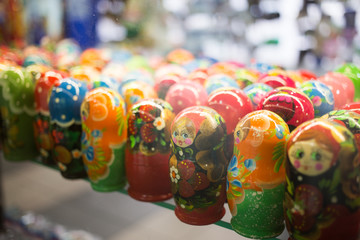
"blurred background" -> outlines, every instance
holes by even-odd
[[[197,55],[211,57],[221,60],[234,60],[247,64],[252,60],[279,65],[289,69],[304,68],[318,72],[330,71],[343,62],[360,63],[360,51],[359,22],[360,1],[356,0],[190,0],[175,1],[167,0],[27,0],[8,0],[0,2],[0,42],[9,45],[39,44],[43,41],[58,40],[64,38],[75,38],[83,49],[100,45],[115,46],[119,45],[152,53],[163,54],[177,47],[183,47]]]

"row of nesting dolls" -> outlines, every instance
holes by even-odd
[[[247,131],[235,128],[239,121],[253,110],[251,100],[259,100],[257,108],[270,110],[286,122],[285,126],[280,124],[269,132],[279,139],[285,139],[287,125],[292,130],[302,123],[320,115],[315,107],[331,105],[325,111],[323,107],[317,108],[325,113],[331,110],[336,100],[327,86],[318,82],[310,81],[303,83],[312,86],[309,97],[294,88],[280,87],[266,93],[260,91],[264,85],[253,92],[253,98],[237,88],[219,89],[208,96],[199,94],[202,101],[207,100],[207,105],[217,111],[201,107],[186,109],[189,113],[180,113],[180,108],[173,112],[172,105],[185,107],[191,93],[199,93],[199,85],[188,82],[181,87],[176,88],[179,92],[186,91],[169,99],[170,104],[161,100],[143,101],[129,108],[128,120],[125,119],[126,110],[121,96],[113,90],[103,88],[92,90],[86,95],[87,83],[73,79],[60,80],[62,75],[52,71],[45,73],[36,83],[35,88],[28,72],[13,68],[1,72],[1,112],[3,124],[4,154],[7,159],[26,159],[32,157],[27,150],[37,154],[33,145],[25,142],[28,136],[32,136],[31,116],[35,116],[35,134],[39,149],[44,160],[55,160],[64,176],[70,178],[88,176],[94,189],[101,191],[110,191],[124,186],[125,179],[121,172],[126,172],[129,183],[129,194],[136,199],[146,201],[159,201],[170,197],[172,192],[178,206],[174,212],[182,221],[192,224],[207,224],[218,220],[223,216],[224,186],[224,175],[230,159],[228,178],[240,176],[239,180],[227,181],[234,184],[228,196],[229,205],[233,214],[237,215],[234,206],[246,195],[241,191],[258,184],[244,182],[246,177],[256,176],[259,157],[247,158],[240,156],[238,151],[232,152],[233,146],[241,142],[249,133],[248,121]],[[281,144],[270,147],[266,152],[271,154],[275,169],[279,173],[284,162]],[[341,94],[347,94],[341,97],[351,103],[354,93],[354,84],[345,81],[350,79],[333,73],[333,83],[343,78],[346,85]],[[262,142],[264,132],[255,132],[251,144],[263,147]],[[263,188],[255,188],[256,192],[263,192],[280,182],[275,181],[268,184],[259,184]],[[288,78],[281,75],[268,75],[272,83]],[[243,235],[257,237],[255,233],[241,233],[234,219],[232,227]],[[175,114],[187,116],[175,123],[173,119]],[[170,169],[168,164],[169,142],[171,143]],[[331,113],[344,120],[343,112]],[[349,121],[348,126],[357,128],[356,121]],[[125,150],[126,164],[119,162]],[[238,168],[234,168],[234,164],[238,165],[239,159],[245,160]],[[144,161],[153,163],[155,166],[144,165]],[[35,93],[35,113],[34,102],[30,96]],[[300,209],[300,216],[304,215],[305,209]],[[162,187],[165,183],[167,189],[164,194]],[[357,105],[349,104],[347,108],[353,108]],[[166,170],[160,171],[163,162]],[[299,202],[291,211],[297,210]],[[258,219],[252,223],[258,226]],[[258,149],[250,152],[262,152]],[[246,225],[245,230],[252,229]],[[127,138],[127,146],[123,145]],[[248,143],[244,147],[250,149]],[[235,171],[243,171],[231,175]],[[320,210],[317,215],[324,214]],[[196,102],[192,105],[202,105]],[[260,86],[255,84],[248,87]],[[257,230],[260,234],[265,231]],[[169,129],[172,122],[173,129]],[[296,214],[295,220],[300,217]]]
[[[50,96],[39,94],[43,99],[35,105],[48,102],[49,111],[39,111],[35,117],[35,135],[44,161],[51,161],[53,156],[65,178],[88,176],[94,189],[100,191],[110,191],[125,187],[125,171],[129,185],[129,195],[140,201],[161,201],[174,196],[176,205],[175,213],[181,221],[191,224],[209,224],[221,219],[224,213],[224,203],[227,198],[232,216],[231,223],[235,231],[245,236],[255,238],[276,236],[283,231],[285,218],[290,235],[295,239],[308,236],[312,239],[336,239],[340,236],[349,236],[345,239],[356,239],[358,232],[359,173],[357,153],[358,149],[357,140],[360,129],[360,114],[343,110],[333,111],[318,119],[309,119],[295,129],[291,134],[283,112],[263,110],[246,113],[237,120],[236,127],[229,133],[225,119],[231,112],[239,109],[225,102],[223,109],[232,108],[230,112],[222,112],[224,117],[211,108],[199,106],[186,108],[175,116],[171,105],[160,99],[145,99],[131,107],[126,122],[124,102],[119,94],[108,88],[97,88],[87,93],[81,82],[73,79],[64,79],[51,89]],[[4,130],[4,153],[7,158],[12,159],[12,149],[26,158],[31,157],[26,148],[26,133],[18,139],[12,138],[20,131],[26,130],[26,121],[32,123],[25,113],[31,108],[31,102],[23,115],[16,114],[22,109],[4,93],[13,87],[12,83],[28,85],[27,79],[19,69],[8,69],[2,75],[2,80],[9,79],[8,85],[2,85],[3,97],[9,101],[2,101],[2,118],[8,128]],[[282,88],[276,99],[281,98],[276,104],[304,101],[295,90],[287,92]],[[301,108],[303,116],[312,112],[303,105],[296,105],[293,109]],[[37,84],[34,91],[47,92],[45,85]],[[233,89],[220,89],[227,95],[236,95]],[[27,95],[23,92],[16,95],[17,99]],[[75,113],[81,118],[74,118]],[[85,163],[86,174],[83,167]]]

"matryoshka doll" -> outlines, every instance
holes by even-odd
[[[168,62],[176,64],[183,65],[189,62],[194,59],[194,55],[189,51],[185,49],[178,48],[173,50],[167,54],[166,58]]]
[[[125,145],[127,137],[126,118],[125,104],[120,94],[108,88],[99,87],[101,88],[94,89],[87,93],[81,106],[82,132],[81,144],[82,142],[83,159],[92,188],[97,191],[107,192],[117,190],[125,186],[126,181],[125,174]]]
[[[330,112],[330,111],[334,110],[334,97],[332,92],[330,88],[325,84],[319,81],[315,80],[311,80],[303,83],[299,86],[299,88],[305,95],[309,97],[313,104],[314,110],[314,116],[315,118],[320,117],[325,114]]]
[[[334,109],[338,109],[342,107],[344,105],[350,103],[354,101],[355,88],[353,82],[348,77],[343,74],[335,72],[329,72],[320,77],[316,80],[323,83],[330,88],[333,94],[334,100]]]
[[[249,97],[253,106],[253,109],[257,109],[257,107],[262,98],[269,92],[272,90],[273,90],[273,88],[266,84],[262,83],[254,83],[249,85],[243,89],[244,93]]]
[[[144,82],[140,81],[132,81],[124,85],[120,85],[119,90],[120,93],[123,97],[125,101],[126,105],[127,112],[130,111],[131,107],[140,100],[144,99],[157,98],[157,94],[152,86]]]
[[[359,239],[360,223],[360,213],[359,206],[360,194],[359,175],[360,167],[357,147],[352,133],[345,127],[332,121],[324,119],[315,119],[302,124],[291,133],[287,145],[286,184],[286,190],[284,206],[286,225],[291,239],[303,239],[328,240],[347,239],[352,240]]]
[[[35,82],[35,91],[34,93],[36,114],[34,120],[34,133],[35,137],[36,145],[40,153],[42,163],[51,165],[55,164],[51,155],[54,144],[51,137],[50,128],[50,115],[48,102],[50,91],[53,86],[57,87],[60,83],[60,80],[64,78],[60,73],[52,70],[48,70]]]
[[[281,234],[284,229],[284,222],[282,201],[284,197],[285,171],[285,151],[286,141],[289,134],[289,128],[283,119],[275,113],[265,110],[260,110],[248,114],[240,120],[236,127],[234,134],[234,154],[227,169],[227,197],[230,210],[232,215],[231,224],[234,230],[245,237],[258,239],[274,237]]]
[[[297,126],[306,121],[314,119],[314,109],[312,101],[304,93],[297,89],[290,87],[279,87],[272,90],[265,95],[260,101],[258,105],[257,110],[268,110],[273,112],[277,114],[284,119],[284,121],[288,124],[290,131],[296,128]]]
[[[38,152],[34,140],[34,135],[33,120],[35,115],[34,100],[34,82],[30,73],[21,68],[14,67],[10,67],[2,71],[0,75],[0,116],[2,127],[1,138],[4,157],[10,161],[19,161],[31,159],[38,156]]]
[[[133,105],[128,114],[128,137],[126,151],[126,161],[125,159],[126,175],[129,183],[128,194],[133,198],[140,201],[153,202],[165,200],[172,197],[169,177],[168,162],[170,151],[170,142],[169,135],[170,125],[175,115],[172,108],[168,103],[161,99],[149,99],[139,101],[137,104]]]
[[[86,173],[82,159],[81,146],[81,138],[82,132],[80,111],[80,107],[87,91],[86,83],[72,78],[66,78],[60,81],[59,86],[52,88],[49,100],[50,122],[50,132],[54,142],[53,157],[59,168],[63,177],[71,179],[86,177]]]
[[[165,100],[170,103],[174,110],[175,114],[177,114],[187,107],[196,106],[202,106],[206,105],[208,95],[204,87],[200,84],[196,82],[188,80],[184,80],[177,83],[171,86],[168,91],[166,95]]]
[[[185,223],[195,225],[202,225],[211,224],[221,219],[225,212],[224,205],[226,198],[225,186],[226,182],[226,169],[228,161],[225,156],[224,151],[224,144],[226,137],[226,126],[222,117],[214,110],[210,108],[202,106],[195,106],[184,109],[176,116],[171,127],[171,136],[172,152],[169,165],[172,191],[176,205],[175,209],[175,213],[179,220]]]

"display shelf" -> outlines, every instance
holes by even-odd
[[[170,201],[162,201],[160,202],[149,202],[149,204],[153,204],[163,208],[170,209],[168,210],[174,211],[175,207],[175,205],[174,204],[169,202]],[[233,231],[231,224],[227,221],[225,220],[221,220],[214,223],[213,224],[226,229]],[[40,160],[36,159],[32,159],[31,162],[47,168],[49,168],[55,171],[59,171],[59,169],[55,166],[51,166],[43,164]],[[128,196],[127,190],[127,187],[125,187],[122,189],[117,190],[117,192]],[[265,240],[281,240],[284,238],[265,238],[267,239],[262,239]],[[90,180],[86,178],[82,179],[89,182]],[[283,234],[280,236],[285,235],[286,235],[286,229]],[[246,239],[248,238],[243,238]]]

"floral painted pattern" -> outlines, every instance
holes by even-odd
[[[143,154],[148,155],[152,155],[158,152],[162,153],[166,153],[169,151],[170,141],[168,134],[169,133],[170,125],[175,115],[171,106],[163,100],[159,99],[150,99],[148,100],[143,100],[133,106],[128,116],[128,142],[132,151],[135,152],[139,151]]]
[[[272,90],[273,90],[273,88],[263,83],[254,83],[250,85],[245,87],[243,90],[244,92],[249,98],[250,99],[254,109],[256,109],[261,100],[266,94],[268,92]]]
[[[333,94],[330,88],[325,84],[319,81],[315,80],[310,80],[312,81],[307,81],[300,85],[299,89],[308,96],[311,100],[313,104],[314,108],[315,117],[319,117],[333,110],[334,110],[334,103],[335,103]]]
[[[100,143],[102,135],[102,132],[99,130],[94,130],[89,132],[89,129],[82,128],[86,130],[84,131],[82,137],[82,146],[83,158],[88,175],[90,180],[96,182],[100,179],[105,178],[108,174],[108,166],[112,162],[106,161],[106,157],[105,152],[102,148]],[[95,131],[98,134],[94,134]]]
[[[34,119],[34,134],[37,146],[38,149],[42,157],[43,163],[47,163],[52,160],[51,157],[51,151],[53,147],[54,143],[54,141],[51,135],[50,128],[50,117],[39,114],[37,114]]]
[[[233,156],[227,168],[227,195],[229,207],[232,215],[237,216],[237,205],[242,203],[245,199],[245,191],[248,189],[259,192],[262,192],[264,188],[269,189],[273,188],[284,182],[285,170],[284,166],[285,158],[285,144],[289,134],[289,129],[284,120],[274,113],[266,110],[259,110],[251,113],[245,116],[237,125],[234,134],[234,145]]]
[[[259,158],[259,155],[254,159],[248,159],[244,160],[244,156],[240,155],[240,153],[235,149],[234,154],[231,160],[228,167],[227,180],[227,188],[226,188],[229,207],[232,215],[235,216],[237,215],[237,208],[236,204],[240,204],[245,198],[245,194],[244,189],[250,188],[251,186],[250,182],[245,182],[246,178],[256,169],[256,162]]]
[[[268,110],[273,112],[279,115],[287,124],[292,131],[294,129],[302,123],[306,121],[314,119],[314,106],[312,101],[306,94],[299,90],[294,88],[288,87],[280,87],[268,92],[260,102],[257,108],[259,110]]]
[[[60,169],[60,170],[64,172],[69,170],[70,171],[80,172],[83,171],[83,165],[81,159],[81,154],[76,154],[76,153],[81,153],[81,125],[77,124],[73,124],[73,125],[67,128],[63,128],[59,126],[55,123],[50,124],[50,132],[54,146],[52,153],[56,162]],[[75,152],[75,154],[72,153]]]
[[[171,171],[171,176],[172,182],[178,183],[178,189],[175,189],[175,194],[177,190],[181,196],[186,197],[190,197],[194,195],[195,191],[199,191],[204,189],[209,186],[209,181],[205,173],[199,172],[195,172],[195,167],[194,163],[190,160],[184,160],[179,163],[176,169],[173,165],[170,171]]]

